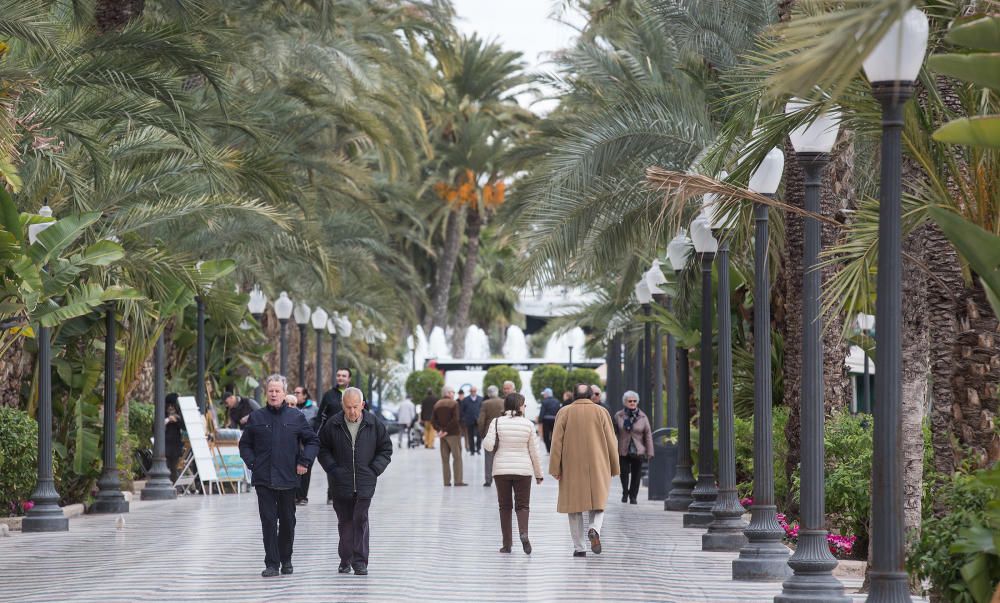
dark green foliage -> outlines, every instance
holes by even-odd
[[[410,373],[406,380],[405,386],[406,394],[414,403],[418,403],[426,396],[426,392],[428,388],[432,390],[435,395],[439,395],[444,384],[444,379],[440,372],[432,369],[424,369],[416,371]]]
[[[490,368],[486,373],[483,380],[483,387],[484,391],[489,385],[494,385],[502,391],[502,385],[504,381],[511,380],[515,385],[515,391],[520,392],[522,387],[522,383],[519,372],[515,369],[507,365],[498,365]]]
[[[565,390],[573,391],[576,384],[584,383],[590,385],[603,385],[599,375],[596,370],[588,368],[578,368],[568,371],[564,387]]]
[[[740,345],[733,345],[733,392],[734,410],[736,415],[745,419],[751,419],[753,415],[754,379],[753,372],[753,353],[752,342],[747,342],[746,348]],[[783,339],[780,333],[772,330],[771,339],[771,352],[772,400],[780,403],[784,398],[784,354]],[[734,339],[738,341],[742,338],[739,333],[734,333]]]
[[[38,427],[36,421],[23,411],[0,406],[0,473],[0,516],[17,515],[22,514],[21,502],[29,499],[36,482],[37,470],[37,449]]]
[[[958,603],[988,603],[993,590],[1000,581],[1000,559],[997,542],[1000,531],[1000,464],[991,469],[981,470],[975,474],[957,473],[936,484],[927,490],[923,504],[924,516],[919,539],[914,544],[907,557],[907,568],[914,577],[931,582],[931,600]],[[938,514],[933,513],[934,508],[947,510]]]
[[[552,389],[556,398],[560,397],[567,379],[568,371],[560,365],[552,364],[537,367],[533,372],[531,380],[531,389],[536,398],[541,398],[541,391],[547,387]]]
[[[735,422],[735,437],[736,471],[737,485],[740,497],[752,497],[753,483],[753,421],[736,417]],[[783,470],[784,464],[788,451],[788,444],[786,439],[782,437],[775,437],[772,444],[774,452],[773,459],[775,501],[784,500],[788,490],[788,483]],[[786,407],[776,406],[772,408],[773,434],[783,434],[788,418],[788,411]]]
[[[129,406],[129,432],[135,435],[140,443],[144,446],[151,447],[149,440],[152,436],[153,421],[155,406],[151,404],[132,401]]]
[[[826,460],[825,497],[826,512],[831,531],[847,535],[856,535],[858,539],[855,545],[855,552],[862,556],[866,555],[868,544],[868,530],[871,508],[872,434],[871,419],[866,415],[852,415],[846,412],[835,412],[832,418],[826,422],[825,441]]]

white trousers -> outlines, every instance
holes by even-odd
[[[593,529],[600,535],[603,522],[604,511],[596,510],[587,512],[589,516],[589,523],[586,530],[584,524],[584,513],[569,513],[568,515],[572,540],[575,552],[585,552],[588,548],[588,544],[587,536],[589,529]]]

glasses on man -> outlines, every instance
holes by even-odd
[[[638,403],[638,399],[626,399],[625,402],[628,403]]]

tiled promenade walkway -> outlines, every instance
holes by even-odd
[[[531,536],[535,551],[529,558],[516,545],[514,554],[500,555],[495,490],[483,487],[482,457],[465,456],[467,488],[442,488],[438,450],[397,450],[391,465],[381,480],[372,509],[372,552],[369,576],[338,575],[336,520],[331,508],[324,505],[325,479],[318,475],[312,482],[312,504],[298,509],[293,575],[262,579],[263,555],[254,494],[184,497],[172,502],[135,502],[123,530],[116,530],[116,516],[86,516],[71,520],[70,533],[14,535],[0,539],[0,602],[61,601],[370,601],[374,602],[451,601],[467,603],[545,601],[664,601],[689,602],[769,601],[781,589],[779,584],[734,583],[729,579],[732,554],[700,552],[701,530],[682,530],[680,514],[664,512],[661,503],[642,500],[639,505],[621,505],[614,487],[603,530],[604,554],[572,559],[566,516],[555,513],[556,483],[550,478],[532,490]]]

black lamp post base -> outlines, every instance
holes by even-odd
[[[150,482],[143,489],[140,496],[141,500],[172,500],[177,498],[177,491],[168,480],[164,483],[158,483]]]
[[[690,508],[683,516],[683,528],[695,528],[706,529],[714,521],[714,517],[709,510],[701,510],[695,511]]]
[[[24,518],[21,526],[22,532],[45,532],[68,531],[69,527],[69,522],[62,510],[58,505],[54,504],[36,506],[29,511]]]
[[[782,593],[774,597],[774,603],[851,603],[852,598],[844,594],[843,585],[827,571],[814,574],[801,572],[794,575],[782,584]]]
[[[749,543],[740,550],[740,557],[733,561],[732,570],[733,581],[776,582],[787,580],[794,573],[788,564],[790,552],[785,546],[779,543],[759,544]]]
[[[911,603],[912,599],[910,595],[907,573],[903,572],[879,572],[874,570],[870,572],[871,580],[871,585],[867,601],[874,603]]]
[[[741,529],[721,529],[714,531],[709,525],[709,532],[702,535],[702,551],[725,551],[734,552],[739,551],[746,545],[747,540]]]
[[[664,510],[669,511],[687,511],[693,501],[690,489],[680,490],[674,489],[669,493],[668,497],[664,502]]]
[[[125,513],[129,512],[129,502],[127,502],[121,492],[113,493],[99,492],[93,505],[90,507],[89,512],[97,514],[118,513]]]

